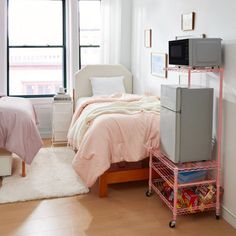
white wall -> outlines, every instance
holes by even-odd
[[[168,53],[168,40],[174,39],[175,36],[188,35],[192,34],[196,35],[204,33],[209,37],[218,37],[223,39],[223,47],[225,75],[224,88],[224,116],[223,159],[223,178],[225,193],[224,195],[223,214],[226,220],[236,227],[236,170],[236,157],[235,159],[236,147],[235,143],[236,137],[236,127],[235,123],[236,111],[236,80],[235,76],[236,72],[236,19],[235,21],[236,4],[236,0],[228,0],[224,1],[218,0],[148,0],[133,0],[133,7],[132,40],[132,71],[134,75],[134,91],[137,93],[147,93],[160,94],[160,84],[165,83],[178,83],[178,75],[169,72],[168,79],[158,78],[151,75],[150,70],[150,56],[151,52]],[[191,12],[196,12],[195,30],[188,32],[181,31],[181,14]],[[144,47],[144,29],[153,29],[153,47],[150,49]],[[208,75],[210,79],[215,76]]]

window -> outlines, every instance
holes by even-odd
[[[79,63],[79,67],[81,68],[86,65],[91,64],[99,64],[100,62],[100,41],[101,15],[100,4],[101,4],[100,0],[79,0],[79,13],[80,31],[80,35],[79,56],[80,54]]]
[[[65,31],[65,0],[8,0],[8,95],[13,96],[24,96],[28,97],[49,96],[53,96],[58,90],[59,86],[66,87]]]

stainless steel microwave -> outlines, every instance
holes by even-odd
[[[169,41],[169,65],[175,65],[197,67],[212,67],[221,66],[221,38],[191,38],[189,39],[183,39],[179,40]]]

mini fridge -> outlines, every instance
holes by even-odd
[[[161,101],[160,124],[160,148],[163,154],[165,154],[169,159],[175,163],[189,162],[207,160],[211,159],[212,141],[212,130],[213,108],[213,88],[191,87],[181,87],[177,85],[161,85]]]

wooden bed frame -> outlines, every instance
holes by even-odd
[[[24,177],[26,177],[26,165],[24,161],[22,160],[21,172],[21,176]],[[12,153],[5,149],[1,148],[0,149],[0,156],[4,156],[2,155],[7,156],[5,155],[9,156],[12,156]]]
[[[111,184],[128,182],[135,181],[147,180],[149,177],[149,168],[139,168],[141,169],[136,169],[117,171],[113,171],[111,172],[107,171],[102,175],[99,178],[99,197],[107,197],[108,195],[108,185]]]
[[[90,65],[86,66],[75,74],[75,83],[73,93],[74,108],[78,98],[84,97],[88,97],[92,96],[92,90],[90,80],[91,77],[107,77],[120,76],[124,76],[124,85],[127,93],[133,93],[133,89],[132,76],[131,72],[121,65]],[[147,180],[149,176],[149,168],[145,167],[146,168],[139,168],[124,170],[107,171],[102,175],[100,176],[99,181],[99,197],[107,197],[108,193],[108,185],[111,184],[128,182],[135,181]]]

